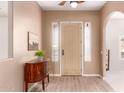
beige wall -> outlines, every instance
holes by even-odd
[[[33,33],[37,35],[38,35],[39,39],[39,41],[42,41],[41,38],[41,12],[40,12],[41,10],[38,5],[39,4],[37,4],[34,2],[14,2],[14,17],[13,15],[14,19],[13,17],[14,23],[14,57],[21,62],[22,61],[27,60],[33,57],[34,57],[34,52],[29,52],[27,49],[27,33],[28,31]],[[41,49],[41,42],[40,42],[40,46],[39,46]],[[21,47],[21,48],[18,47],[22,46]]]
[[[99,74],[101,72],[100,69],[100,46],[99,42],[100,42],[99,40],[100,36],[99,38],[100,28],[100,22],[99,17],[100,19],[99,12],[80,12],[82,11],[78,12],[58,11],[46,11],[45,13],[44,11],[45,21],[45,30],[43,32],[43,49],[47,51],[46,52],[51,59],[51,23],[53,22],[70,21],[83,21],[81,22],[91,21],[92,25],[92,62],[90,63],[84,63],[84,73],[87,74]],[[60,63],[58,62],[59,63],[54,63],[50,62],[49,69],[50,69],[50,73],[55,74],[59,74],[60,70]]]
[[[2,62],[0,62],[0,91],[23,91],[24,71],[23,73],[24,68],[24,64],[25,62],[34,58],[34,52],[31,52],[27,51],[27,32],[30,31],[38,35],[39,36],[40,46],[38,47],[42,48],[41,41],[42,41],[41,39],[42,23],[41,25],[42,19],[42,13],[41,9],[38,5],[37,3],[33,2],[21,2],[17,1],[19,2],[14,2],[13,9],[13,47],[14,45],[13,52],[14,58],[10,60]]]
[[[106,73],[105,68],[105,59],[106,61],[105,56],[105,35],[106,31],[105,28],[106,30],[106,25],[111,14],[112,13],[118,11],[122,12],[123,14],[124,12],[124,1],[109,1],[111,2],[107,2],[107,3],[103,8],[101,11],[101,35],[100,33],[101,37],[101,40],[100,38],[101,42],[101,44],[100,42],[102,52],[101,59],[102,64],[101,65],[103,66],[101,66],[103,70],[102,75],[105,76],[105,71]]]

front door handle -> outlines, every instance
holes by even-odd
[[[64,56],[64,49],[62,49],[62,56]]]

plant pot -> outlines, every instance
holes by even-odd
[[[37,60],[39,61],[43,61],[43,57],[38,57]]]

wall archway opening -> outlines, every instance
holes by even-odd
[[[123,13],[119,11],[114,11],[116,12],[113,12],[107,17],[105,27],[104,44],[104,49],[105,57],[104,55],[105,59],[104,61],[105,69],[104,67],[105,73],[105,78],[116,91],[124,91],[124,87],[120,87],[120,86],[124,86],[124,79],[122,79],[122,77],[124,78],[124,75],[121,73],[124,73],[124,61],[123,56],[124,52],[123,49],[124,51],[123,43],[124,45],[123,39],[124,41],[124,15]],[[120,79],[120,83],[119,81]]]

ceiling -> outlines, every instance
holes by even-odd
[[[66,2],[64,6],[59,6],[58,3],[62,1],[37,1],[38,3],[42,8],[42,9],[47,11],[48,10],[57,10],[72,11],[72,10],[79,11],[95,11],[99,10],[103,7],[106,2],[107,1],[87,1],[83,3],[79,4],[78,4],[77,8],[73,9],[75,8],[71,8],[69,1]]]
[[[6,1],[0,1],[0,16],[7,16],[8,14],[8,2]]]

